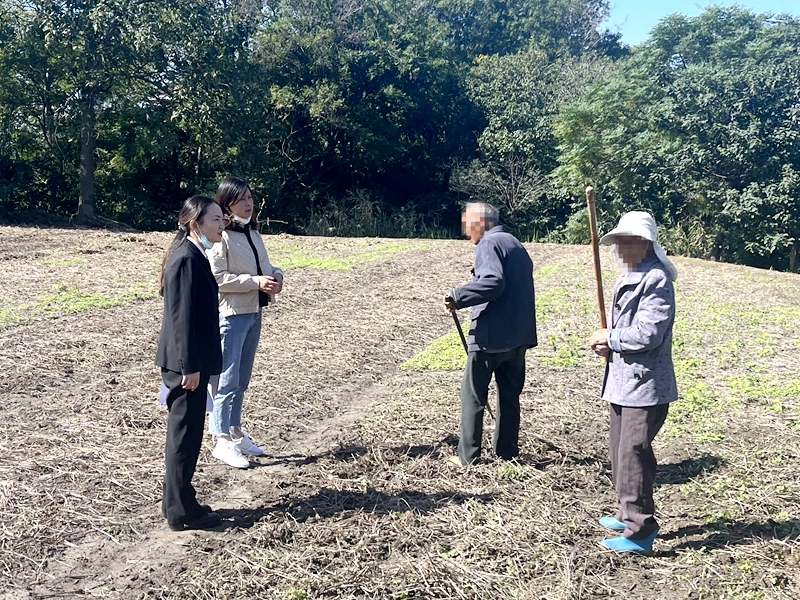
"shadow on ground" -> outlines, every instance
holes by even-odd
[[[388,494],[368,487],[362,492],[346,491],[324,488],[307,498],[291,500],[269,507],[261,507],[253,509],[221,509],[217,511],[224,520],[220,530],[236,527],[247,528],[272,515],[280,515],[282,521],[286,516],[297,522],[303,522],[312,517],[327,519],[345,512],[360,512],[377,515],[411,512],[426,514],[446,505],[474,502],[488,504],[494,501],[493,494],[468,494],[456,491],[445,491],[434,493],[428,493],[412,490],[404,490],[396,494]]]
[[[703,525],[689,526],[682,527],[675,531],[660,535],[659,539],[664,541],[675,540],[691,536],[705,536],[701,539],[689,540],[675,545],[668,551],[658,554],[662,556],[672,556],[682,550],[716,549],[725,547],[751,544],[772,539],[778,539],[788,541],[800,538],[800,519],[793,519],[780,522],[771,520],[763,522],[718,520]]]
[[[367,447],[360,445],[346,445],[329,452],[313,455],[308,455],[297,453],[278,455],[266,453],[262,455],[256,460],[251,460],[251,466],[255,468],[283,465],[289,465],[300,466],[314,463],[323,458],[332,458],[337,461],[346,462],[352,462],[365,455],[368,451]]]
[[[656,486],[672,484],[680,484],[685,483],[705,473],[714,471],[725,465],[725,460],[719,456],[711,455],[703,455],[696,458],[686,459],[678,463],[658,465],[655,481]]]

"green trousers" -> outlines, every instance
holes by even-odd
[[[460,393],[461,413],[460,436],[458,448],[458,454],[463,464],[467,464],[480,457],[484,413],[488,400],[488,389],[492,376],[494,375],[498,391],[495,428],[493,438],[493,448],[498,457],[508,460],[519,455],[518,443],[520,419],[520,410],[519,397],[524,385],[525,377],[525,359],[526,347],[518,347],[502,353],[491,353],[483,351],[469,352],[462,380]]]

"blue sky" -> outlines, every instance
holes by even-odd
[[[652,28],[664,17],[673,13],[680,13],[690,17],[700,14],[706,6],[713,4],[725,6],[730,6],[735,4],[758,13],[768,12],[777,13],[787,12],[796,17],[800,16],[800,0],[742,0],[738,2],[721,1],[715,2],[699,2],[695,0],[654,1],[650,0],[610,0],[611,6],[611,16],[605,25],[613,30],[619,30],[622,34],[622,42],[633,46],[646,40]]]

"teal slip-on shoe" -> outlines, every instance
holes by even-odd
[[[608,530],[620,532],[625,530],[626,526],[624,523],[612,516],[604,516],[599,519],[598,522],[602,527]]]
[[[637,540],[623,537],[611,538],[603,540],[599,543],[606,549],[614,552],[621,553],[652,554],[652,548],[653,542],[657,535],[658,529],[649,536],[645,538]]]

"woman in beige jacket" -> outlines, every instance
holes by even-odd
[[[267,252],[253,216],[253,200],[251,190],[245,181],[230,176],[220,183],[215,199],[229,219],[229,225],[223,233],[221,242],[214,245],[208,253],[212,271],[219,287],[219,307],[223,365],[209,423],[209,431],[216,439],[213,456],[231,466],[246,469],[250,463],[244,455],[259,456],[264,451],[253,443],[242,428],[241,417],[244,393],[249,384],[261,329],[261,310],[282,290],[283,272],[270,264]]]

